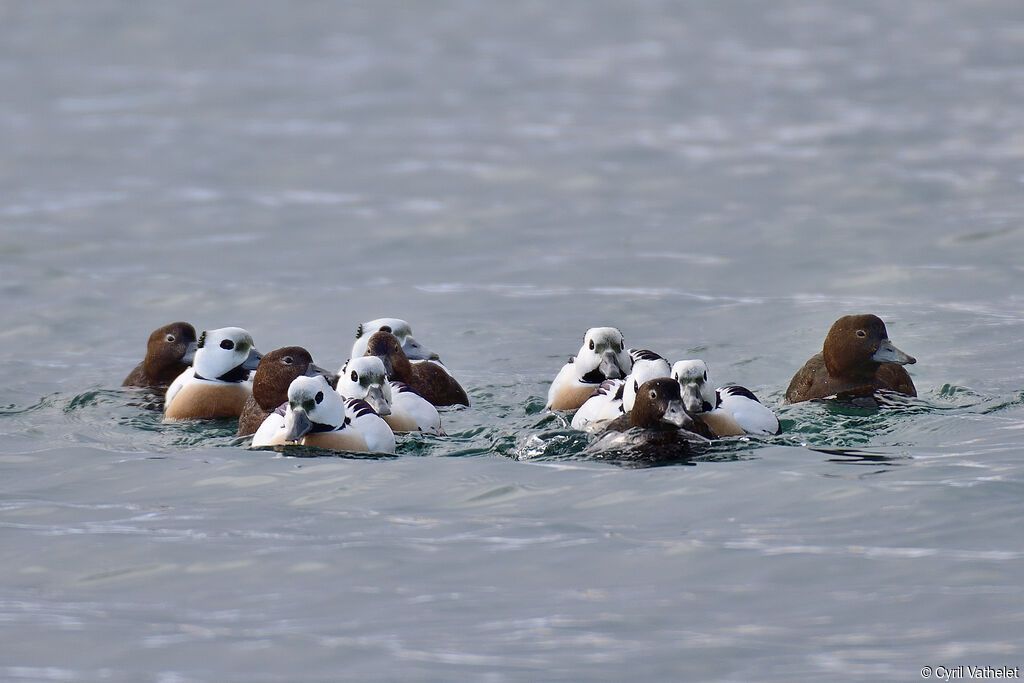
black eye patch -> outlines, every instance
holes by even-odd
[[[352,371],[350,377],[353,382],[357,382],[360,380],[356,371]]]
[[[323,403],[322,402],[324,398],[324,395],[322,391],[318,391],[314,398],[317,404]]]
[[[221,349],[230,350],[234,349],[235,345],[233,341],[229,339],[225,339],[221,341],[220,345]]]

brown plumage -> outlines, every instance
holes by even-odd
[[[246,382],[207,382],[203,383],[193,382],[183,387],[174,398],[173,403],[165,408],[165,420],[208,419],[238,418],[251,394],[250,385]]]
[[[683,406],[679,383],[669,378],[656,378],[644,383],[639,387],[632,411],[627,415],[620,416],[608,424],[606,432],[586,450],[600,459],[626,462],[636,465],[648,465],[664,464],[688,460],[693,454],[695,445],[704,444],[715,436],[705,424],[686,412]]]
[[[335,375],[315,365],[309,352],[304,348],[297,346],[281,347],[268,353],[261,359],[253,377],[252,396],[247,400],[239,419],[238,436],[246,436],[254,433],[268,416],[280,405],[288,400],[288,387],[294,379],[300,376],[324,375],[330,381],[337,379]]]
[[[638,387],[633,409],[629,413],[620,416],[608,424],[606,431],[623,431],[636,427],[648,429],[685,430],[713,440],[717,435],[701,420],[697,420],[683,409],[680,386],[677,381],[663,377],[649,380]]]
[[[404,382],[415,392],[435,406],[445,406],[459,404],[469,406],[468,395],[455,379],[439,366],[430,361],[413,363],[409,361],[396,337],[389,332],[383,330],[374,333],[368,340],[366,356],[376,355],[382,359],[389,379]]]
[[[340,430],[320,432],[311,432],[303,435],[295,442],[284,441],[284,430],[280,430],[264,446],[277,446],[298,445],[329,450],[362,452],[366,452],[370,450],[364,438],[357,430],[350,428]]]
[[[791,403],[834,396],[842,398],[855,398],[869,396],[879,389],[885,389],[911,396],[918,396],[911,377],[901,365],[915,363],[916,359],[900,351],[889,341],[886,327],[881,319],[871,314],[843,316],[833,324],[825,340],[822,352],[815,355],[794,375],[786,393],[786,400]]]
[[[148,340],[145,359],[136,366],[123,381],[122,386],[155,387],[168,387],[176,377],[189,367],[195,350],[196,334],[194,327],[187,322],[174,322],[159,328],[151,333]]]

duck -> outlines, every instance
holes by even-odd
[[[246,402],[240,415],[237,436],[247,436],[256,432],[265,419],[280,405],[287,402],[288,387],[296,377],[322,375],[332,384],[337,382],[338,376],[318,366],[313,362],[311,354],[302,346],[288,346],[276,349],[264,355],[260,361],[252,378],[252,393]]]
[[[696,419],[686,411],[678,382],[666,377],[658,377],[645,382],[638,387],[635,403],[631,411],[606,424],[599,438],[587,449],[592,452],[615,451],[628,451],[632,456],[648,460],[672,460],[690,455],[694,445],[709,443],[716,436],[704,423]]]
[[[399,341],[392,333],[382,330],[371,334],[367,342],[365,356],[375,356],[382,359],[388,378],[404,383],[434,406],[470,405],[468,396],[456,379],[438,365],[432,362],[411,363],[405,354]]]
[[[410,361],[425,360],[440,361],[438,354],[420,344],[413,336],[410,324],[405,320],[394,318],[380,318],[362,323],[357,327],[355,340],[349,358],[355,358],[365,356],[368,342],[373,333],[384,330],[396,336],[406,356]]]
[[[193,365],[180,374],[168,387],[165,397],[164,420],[238,418],[252,393],[252,383],[249,378],[250,372],[257,368],[262,355],[256,348],[249,332],[240,327],[227,327],[201,333],[198,340]]]
[[[625,379],[632,367],[632,361],[625,347],[622,333],[615,327],[595,327],[587,330],[580,349],[557,373],[549,389],[545,409],[557,411],[578,410],[606,379]]]
[[[917,396],[916,388],[904,365],[916,364],[916,359],[897,348],[890,340],[884,322],[877,316],[870,313],[842,316],[833,323],[824,341],[822,352],[811,357],[793,377],[786,391],[785,401],[791,403],[834,397],[842,399],[871,398],[878,390],[887,390],[913,397]]]
[[[402,382],[389,382],[383,361],[378,356],[365,356],[349,359],[338,372],[337,392],[345,397],[363,399],[385,420],[393,432],[423,431],[437,435],[443,434],[439,413],[435,407]]]
[[[268,417],[253,436],[251,448],[260,448],[272,446],[299,445],[339,451],[395,453],[395,443],[393,434],[365,401],[351,399],[347,400],[340,396],[323,375],[307,376],[295,377],[288,387],[288,401]],[[370,415],[378,421],[368,425],[363,419]],[[390,436],[384,435],[380,425]]]
[[[761,403],[751,391],[742,386],[730,385],[715,389],[709,378],[709,368],[705,361],[698,359],[676,361],[672,368],[671,377],[679,383],[687,411],[710,427],[717,436],[759,435],[766,436],[778,434],[780,430],[780,423],[772,410]]]
[[[592,431],[599,428],[601,423],[613,419],[632,410],[639,386],[649,380],[658,377],[669,377],[672,368],[665,358],[655,352],[645,349],[630,349],[629,353],[632,363],[631,371],[624,380],[615,379],[605,380],[576,412],[571,421],[571,426],[578,430]]]
[[[400,411],[412,417],[419,431],[425,432],[438,436],[448,436],[441,424],[440,416],[436,407],[417,393],[407,384],[396,381],[390,381],[392,392],[392,411]]]
[[[626,379],[609,379],[603,381],[592,393],[588,399],[577,409],[572,418],[570,424],[572,428],[582,431],[593,431],[599,428],[602,424],[615,419],[624,413],[623,402]]]
[[[170,323],[154,330],[149,336],[145,357],[128,375],[123,381],[122,386],[129,387],[142,387],[165,388],[192,364],[197,347],[197,339],[195,328],[190,323],[178,321]]]
[[[364,438],[370,452],[387,453],[396,453],[396,439],[393,431],[384,419],[378,415],[366,401],[355,398],[344,398],[345,411],[346,417]]]

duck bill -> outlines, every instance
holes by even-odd
[[[424,347],[409,334],[403,344],[402,348],[408,359],[413,360],[439,360],[438,354]]]
[[[681,428],[687,425],[691,420],[685,409],[682,401],[674,399],[669,402],[662,416],[662,422],[664,422]]]
[[[619,379],[625,377],[619,364],[615,354],[611,351],[606,351],[602,356],[598,369],[605,378],[612,379]]]
[[[383,416],[390,415],[392,411],[387,401],[384,396],[383,390],[380,385],[372,385],[368,390],[364,399],[378,415]]]
[[[307,367],[306,371],[304,374],[311,377],[318,376],[323,376],[333,388],[336,388],[339,377],[338,375],[314,364],[310,363]]]
[[[186,365],[192,365],[194,361],[196,352],[198,350],[198,346],[197,342],[190,342],[186,348],[184,355],[182,357],[181,362]]]
[[[895,347],[889,339],[883,339],[871,359],[880,363],[894,363],[903,365],[916,363],[916,359]]]
[[[254,346],[250,351],[246,359],[241,366],[242,369],[251,371],[257,369],[259,362],[262,358],[262,355]]]
[[[696,383],[691,383],[681,386],[682,403],[686,411],[693,414],[703,412],[704,402],[699,388]]]
[[[391,361],[390,356],[386,355],[377,355],[377,357],[381,359],[385,369],[385,373],[388,378],[393,378],[394,374],[394,367]],[[373,354],[366,354],[369,355],[375,355]]]
[[[284,425],[285,431],[284,440],[287,442],[297,442],[312,429],[312,422],[304,409],[300,407],[297,407],[287,411]]]

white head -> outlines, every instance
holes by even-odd
[[[206,379],[220,379],[224,381],[243,381],[248,378],[250,371],[256,369],[262,356],[256,349],[252,338],[248,331],[237,327],[227,327],[203,332],[198,340],[193,365],[196,375]]]
[[[349,359],[339,372],[337,391],[341,396],[365,400],[380,416],[391,415],[392,392],[386,373],[384,364],[380,357],[374,356],[362,356]]]
[[[394,318],[381,318],[363,323],[357,328],[356,339],[350,354],[351,359],[365,355],[368,339],[374,333],[386,327],[397,338],[407,357],[411,360],[420,360],[439,359],[438,355],[420,344],[412,336],[411,328],[408,322]]]
[[[632,366],[632,360],[625,348],[622,332],[613,327],[590,328],[585,335],[583,343],[574,360],[577,376],[585,382],[599,383],[606,379],[623,379],[629,372]]]
[[[286,410],[284,427],[286,441],[293,442],[300,440],[303,436],[321,425],[331,428],[341,427],[345,421],[345,411],[343,399],[335,392],[323,376],[317,375],[312,377],[300,376],[292,381],[288,390],[288,406]]]
[[[669,377],[672,369],[666,359],[650,351],[639,350],[629,352],[634,362],[629,376],[627,377],[623,392],[623,410],[628,413],[632,410],[639,387],[649,380],[661,377]]]
[[[694,359],[692,360],[682,360],[675,363],[672,368],[671,377],[680,384],[681,392],[684,406],[688,412],[693,413],[707,412],[713,409],[717,403],[716,391],[709,379],[708,365],[702,360]]]

